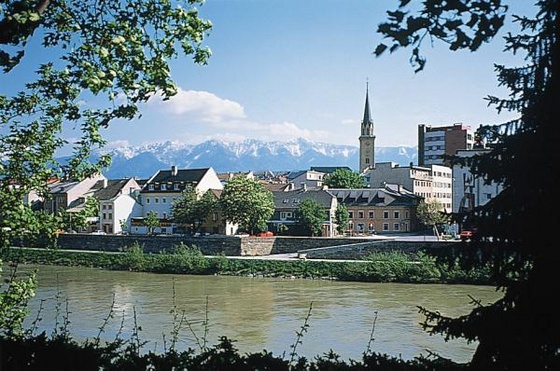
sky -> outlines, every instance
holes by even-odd
[[[506,121],[516,116],[508,113],[499,114],[483,99],[488,95],[507,96],[507,90],[498,87],[493,63],[510,65],[519,64],[520,59],[503,52],[503,31],[493,43],[483,45],[478,52],[450,52],[444,44],[426,42],[422,51],[428,60],[423,72],[415,73],[409,62],[410,50],[402,49],[393,54],[375,57],[373,51],[382,38],[376,32],[378,24],[386,20],[386,10],[395,10],[398,0],[207,0],[199,9],[201,17],[212,21],[213,28],[204,43],[212,49],[212,56],[206,66],[196,65],[188,58],[172,61],[172,76],[178,85],[179,93],[167,102],[154,98],[141,107],[142,116],[139,120],[114,122],[103,134],[108,141],[108,147],[170,141],[193,144],[212,139],[231,141],[254,139],[269,141],[286,141],[299,138],[320,142],[358,146],[367,88],[377,147],[417,145],[417,128],[419,124],[443,126],[461,122],[475,130],[480,124],[492,124]],[[513,1],[519,7],[531,7],[532,2]],[[526,9],[513,8],[514,12]]]

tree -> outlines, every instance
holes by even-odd
[[[119,222],[120,227],[123,234],[127,234],[128,224],[126,219],[120,219]]]
[[[358,173],[348,169],[340,168],[325,176],[324,180],[324,184],[332,188],[362,188],[365,186],[365,182],[362,176]]]
[[[35,295],[36,281],[36,272],[34,272],[25,279],[16,277],[17,265],[8,279],[4,280],[0,283],[0,335],[10,337],[15,337],[20,336],[23,332],[23,322],[29,312],[28,305],[30,299]],[[0,263],[0,274],[3,270],[3,265]]]
[[[149,212],[148,212],[144,221],[145,224],[148,230],[148,234],[153,234],[154,229],[160,226],[160,222],[156,211],[151,211]]]
[[[248,178],[242,175],[237,175],[229,180],[225,185],[220,198],[220,205],[225,219],[233,223],[238,223],[240,231],[246,231],[254,233],[266,230],[266,223],[274,213],[274,205],[273,196],[271,192],[265,189],[263,185],[257,180]]]
[[[71,179],[80,179],[97,172],[109,165],[111,156],[105,154],[95,164],[89,161],[91,152],[106,144],[100,132],[115,120],[131,120],[139,116],[139,105],[155,95],[168,99],[178,91],[171,77],[169,61],[183,55],[192,57],[195,63],[205,64],[211,52],[201,44],[212,24],[199,18],[195,5],[203,3],[197,0],[179,1],[156,0],[150,1],[51,1],[47,0],[27,1],[8,0],[0,3],[0,66],[5,74],[17,68],[24,68],[25,64],[21,63],[29,53],[41,61],[28,74],[29,80],[8,88],[15,93],[6,96],[6,85],[0,95],[0,203],[0,210],[17,210],[25,196],[33,190],[47,198],[47,180],[53,176],[66,176]],[[68,163],[58,163],[54,157],[58,150],[69,145],[74,152]],[[26,226],[22,224],[10,231],[12,235],[22,234]],[[75,143],[68,143],[65,137],[80,137]],[[41,50],[31,50],[32,46],[40,44]],[[6,219],[0,219],[0,226],[5,225]]]
[[[300,203],[295,213],[296,223],[303,228],[303,230],[312,236],[322,236],[322,227],[325,221],[328,217],[327,213],[323,207],[316,201],[312,199],[306,199]]]
[[[186,224],[192,227],[194,232],[198,232],[200,228],[210,214],[216,208],[218,201],[211,190],[206,191],[199,199],[195,188],[189,185],[190,186],[186,186],[180,197],[175,200],[172,207],[173,209],[173,217],[176,222]]]
[[[337,225],[336,230],[337,230],[339,234],[343,234],[347,230],[349,218],[348,212],[346,206],[342,204],[338,204],[336,209],[335,212],[335,220]]]
[[[446,224],[450,222],[450,216],[443,211],[443,206],[439,201],[434,199],[426,201],[422,199],[417,206],[416,213],[417,217],[421,223],[432,228],[439,241],[439,232],[437,228],[437,224]]]
[[[87,197],[83,207],[79,212],[64,211],[62,217],[64,221],[64,227],[70,229],[76,228],[79,229],[84,229],[88,228],[91,224],[91,220],[99,215],[99,201],[94,197]]]
[[[558,124],[560,87],[559,0],[542,0],[535,3],[538,12],[532,17],[513,15],[512,20],[519,25],[519,32],[505,35],[505,51],[524,54],[526,63],[519,67],[495,66],[499,83],[510,90],[509,98],[487,97],[488,102],[500,112],[504,110],[520,113],[518,119],[495,125],[481,125],[476,135],[492,146],[489,153],[467,159],[453,158],[454,163],[470,167],[473,174],[488,182],[503,184],[503,191],[488,203],[469,212],[466,222],[477,228],[477,233],[461,250],[461,263],[471,267],[491,262],[493,278],[499,290],[503,290],[504,297],[486,307],[479,302],[470,314],[457,318],[447,318],[436,312],[423,310],[427,320],[423,326],[432,333],[444,334],[447,339],[460,337],[479,343],[470,363],[471,369],[523,369],[540,370],[557,368],[560,363],[560,319],[548,288],[557,278],[558,262],[556,220],[542,209],[557,210],[560,202],[554,195],[557,187],[553,175],[560,172],[560,154],[557,148],[560,138],[560,128]],[[393,42],[391,46],[380,44],[374,52],[379,56],[388,50],[392,53],[402,47],[412,47],[411,60],[417,71],[423,70],[426,61],[419,53],[423,39],[440,40],[449,44],[450,50],[467,49],[475,52],[482,43],[491,40],[504,23],[508,7],[495,0],[476,1],[461,0],[450,2],[427,0],[418,12],[408,12],[409,1],[402,1],[398,9],[389,13],[388,22],[379,25],[378,31]]]

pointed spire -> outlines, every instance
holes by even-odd
[[[366,84],[366,98],[365,102],[364,115],[362,123],[362,135],[372,136],[373,134],[373,121],[371,118],[371,116],[369,104],[369,81],[367,81]]]

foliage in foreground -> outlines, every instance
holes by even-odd
[[[527,15],[511,14],[514,23],[519,25],[518,31],[508,31],[504,38],[503,50],[523,56],[523,65],[514,67],[495,64],[498,85],[508,89],[509,95],[505,99],[489,95],[486,99],[499,113],[504,110],[516,114],[517,118],[495,125],[481,125],[476,133],[477,145],[486,144],[487,152],[464,158],[453,156],[448,159],[458,166],[467,166],[475,178],[487,183],[504,186],[499,195],[461,216],[461,221],[477,230],[469,249],[465,250],[461,262],[469,266],[492,263],[491,275],[499,288],[505,291],[503,299],[495,302],[491,307],[472,311],[469,315],[451,319],[434,312],[429,315],[428,333],[479,342],[471,363],[474,368],[488,370],[560,370],[560,319],[554,300],[548,289],[558,278],[557,219],[542,211],[544,205],[549,210],[558,210],[557,183],[550,174],[559,174],[560,106],[557,101],[560,94],[560,0],[540,0],[534,2]],[[411,61],[418,72],[424,68],[426,61],[420,52],[423,41],[446,43],[451,50],[478,50],[481,45],[495,37],[504,24],[509,9],[503,0],[457,1],[425,0],[420,4],[401,0],[396,10],[388,12],[388,21],[380,24],[378,30],[389,42],[379,44],[374,54],[392,53],[403,47],[412,48]]]
[[[327,370],[403,370],[466,370],[465,366],[442,359],[432,360],[421,358],[409,361],[374,353],[364,354],[361,361],[350,360],[346,362],[331,352],[311,360],[301,356],[289,361],[264,350],[260,353],[240,354],[234,345],[234,341],[224,337],[213,347],[198,352],[191,348],[181,352],[172,350],[162,353],[140,353],[135,344],[119,341],[103,344],[93,341],[78,343],[71,338],[62,336],[49,338],[43,333],[37,336],[13,340],[0,337],[0,366],[4,369],[23,369],[29,371],[55,369],[61,371],[71,370],[92,371],[126,370],[130,371],[161,370],[198,370],[202,371],[229,370],[277,370],[304,371]]]

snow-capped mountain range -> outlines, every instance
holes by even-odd
[[[356,171],[359,161],[359,148],[355,146],[342,145],[314,142],[302,139],[285,142],[274,141],[266,142],[252,139],[238,142],[225,142],[214,140],[206,141],[196,145],[171,142],[155,143],[143,146],[115,148],[105,152],[111,153],[113,157],[112,165],[104,171],[104,175],[111,179],[130,177],[148,178],[161,169],[167,169],[174,165],[181,169],[213,167],[217,173],[224,172],[251,171],[256,172],[267,170],[274,171],[288,171],[305,170],[313,166],[347,166]],[[394,162],[400,165],[407,165],[411,162],[415,163],[417,158],[417,147],[378,147],[375,151],[375,162]]]

